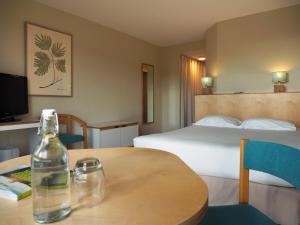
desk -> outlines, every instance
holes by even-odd
[[[163,151],[139,148],[115,148],[110,149],[70,150],[69,152],[71,169],[73,168],[76,161],[83,157],[96,157],[100,159],[103,165],[106,176],[106,195],[102,203],[89,208],[80,208],[73,201],[72,205],[73,211],[69,217],[54,224],[75,225],[167,225],[197,225],[207,210],[208,192],[206,184],[202,181],[200,177],[184,164],[177,156]],[[29,225],[35,224],[32,219],[32,198],[29,197],[18,202],[0,199],[0,224]],[[30,156],[24,156],[15,159],[0,163],[0,171],[13,167],[30,163]],[[72,199],[76,199],[76,196],[72,195]]]
[[[89,138],[89,144],[91,148],[95,148],[116,147],[126,147],[133,146],[133,139],[138,136],[138,123],[136,122],[116,121],[111,122],[97,123],[92,124],[88,124]]]
[[[29,121],[20,121],[5,123],[0,123],[0,131],[7,131],[12,130],[25,129],[34,128],[38,128],[40,124],[38,120],[33,120]]]
[[[0,123],[0,161],[5,159],[5,160],[10,158],[15,155],[12,153],[1,151],[1,149],[6,149],[8,150],[12,148],[17,148],[20,150],[20,154],[23,155],[29,154],[35,147],[38,142],[39,138],[37,135],[37,129],[40,125],[39,120],[36,119],[24,120],[13,122],[4,123]]]

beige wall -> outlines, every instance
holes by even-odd
[[[155,65],[155,123],[152,125],[145,125],[141,127],[142,133],[146,133],[160,131],[160,78],[159,57],[160,49],[155,46],[121,33],[104,27],[97,24],[43,5],[30,0],[10,0],[8,1],[1,1],[0,12],[0,51],[2,56],[0,58],[0,72],[23,75],[25,74],[24,39],[24,22],[27,21],[72,34],[73,38],[73,97],[30,97],[30,116],[38,117],[43,108],[54,108],[61,112],[74,114],[89,122],[113,121],[117,120],[142,121],[141,62]]]
[[[251,92],[272,91],[270,71],[286,69],[290,71],[289,90],[300,90],[300,77],[299,73],[300,55],[300,6],[291,7],[221,22],[210,28],[206,35],[206,41],[202,40],[185,44],[161,48],[147,43],[97,24],[37,3],[31,0],[2,1],[0,9],[0,51],[2,55],[0,59],[0,71],[15,74],[25,74],[24,41],[24,22],[28,21],[73,34],[73,97],[30,97],[30,116],[38,116],[42,108],[52,107],[62,112],[75,114],[89,122],[120,120],[133,120],[142,121],[141,70],[141,62],[155,65],[155,124],[141,126],[142,133],[147,133],[172,130],[180,127],[180,55],[195,51],[206,54],[208,71],[212,76],[217,76],[215,88],[217,92],[231,92],[240,91]]]
[[[300,27],[299,23],[300,19],[300,5],[295,6],[244,17],[234,19],[218,23],[207,31],[206,40],[206,47],[208,70],[209,73],[216,77],[215,82],[215,92],[271,92],[273,88],[271,80],[271,71],[288,70],[290,77],[288,87],[289,91],[300,91]]]
[[[161,79],[161,127],[162,131],[167,131],[180,128],[180,67],[181,65],[180,60],[180,56],[183,54],[194,51],[197,51],[198,54],[202,52],[204,53],[204,40],[180,45],[162,48],[161,59],[161,64],[162,68],[161,73],[162,74]]]
[[[206,63],[207,69],[207,73],[215,76],[215,91],[220,93],[227,92],[273,92],[273,86],[271,80],[271,71],[285,70],[289,70],[289,76],[288,91],[300,91],[300,28],[299,24],[300,18],[300,5],[267,12],[234,19],[218,23],[211,27],[206,33],[205,40],[191,43],[162,48],[161,69],[161,98],[161,125],[162,131],[166,131],[176,129],[180,127],[180,55],[188,52],[197,50],[204,53],[207,59]]]
[[[206,59],[206,70],[207,74],[216,77],[218,74],[218,69],[217,71],[218,63],[218,24],[216,24],[208,29],[206,33],[205,41]]]

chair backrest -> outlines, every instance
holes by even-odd
[[[249,197],[249,169],[265,172],[285,180],[296,187],[300,191],[300,150],[292,147],[280,144],[269,142],[246,140],[242,139],[240,143],[240,203],[248,203]]]
[[[73,115],[67,114],[58,114],[58,120],[59,124],[62,124],[66,126],[66,130],[67,134],[72,134],[73,132],[73,124],[74,122],[79,124],[79,125],[82,129],[83,142],[83,146],[84,148],[88,148],[87,139],[87,123],[77,117]],[[70,146],[67,147],[70,148]]]

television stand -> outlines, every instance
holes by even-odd
[[[1,123],[5,123],[16,122],[21,121],[21,119],[17,119],[13,116],[5,116],[7,117],[0,118],[0,125]]]

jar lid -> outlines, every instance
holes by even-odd
[[[88,157],[90,158],[84,158],[77,161],[75,167],[75,173],[87,173],[92,172],[98,170],[102,168],[102,166],[99,160],[99,159],[92,157]]]

